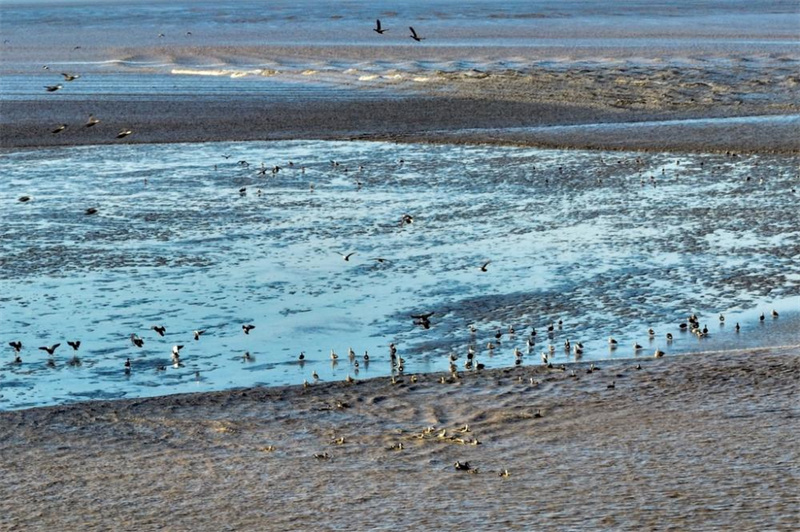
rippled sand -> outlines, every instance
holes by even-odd
[[[414,384],[407,375],[394,385],[385,377],[349,385],[340,381],[302,387],[268,388],[34,409],[0,414],[0,526],[5,530],[244,530],[457,528],[530,530],[547,528],[637,530],[670,526],[683,530],[794,530],[797,520],[800,451],[797,390],[800,385],[800,359],[796,348],[782,351],[715,354],[658,360],[610,362],[587,374],[587,364],[567,366],[564,371],[539,367],[487,371],[439,382],[440,374],[423,375]],[[476,474],[454,470],[454,461],[469,462]],[[420,436],[429,425],[436,429],[431,435]]]

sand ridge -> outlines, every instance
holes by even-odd
[[[40,408],[0,414],[0,461],[2,465],[0,513],[4,530],[148,530],[166,526],[172,530],[262,529],[386,529],[409,526],[529,529],[542,527],[635,530],[670,523],[683,529],[790,530],[797,523],[798,453],[797,391],[800,378],[800,361],[796,347],[769,352],[730,353],[603,363],[590,373],[588,364],[570,364],[563,369],[529,366],[450,376],[445,374],[420,375],[415,384],[407,374],[393,384],[388,377],[347,384],[341,381],[280,388],[263,388]],[[454,470],[454,461],[468,462],[477,474]]]

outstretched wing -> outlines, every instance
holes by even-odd
[[[409,27],[410,32],[411,30],[412,36],[412,37],[416,39],[418,37],[413,27]]]

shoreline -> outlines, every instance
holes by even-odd
[[[147,528],[167,524],[175,529],[215,530],[223,526],[252,529],[268,526],[281,530],[309,526],[325,529],[372,526],[383,529],[414,523],[435,527],[505,523],[510,530],[537,527],[635,529],[670,522],[685,529],[720,528],[790,530],[795,517],[798,454],[796,389],[800,379],[800,354],[796,347],[769,351],[643,359],[600,363],[592,374],[585,363],[571,365],[566,371],[548,371],[541,366],[487,370],[442,384],[431,374],[413,384],[407,375],[395,386],[386,378],[279,388],[258,388],[144,399],[92,402],[0,413],[0,461],[5,472],[0,487],[17,495],[0,502],[0,521],[7,530],[83,530]],[[474,522],[474,513],[458,511],[466,488],[472,493],[473,508],[490,517],[486,523]],[[475,474],[453,470],[456,459],[480,470]],[[429,436],[420,432],[428,426],[436,427]],[[103,500],[88,507],[80,501]],[[361,511],[374,521],[362,521]],[[497,475],[506,468],[508,479]]]
[[[669,112],[645,110],[612,110],[553,103],[490,101],[469,98],[403,97],[361,101],[304,101],[280,103],[265,107],[260,102],[244,101],[211,102],[203,105],[203,113],[187,120],[196,105],[187,101],[136,102],[102,101],[94,104],[78,101],[64,101],[57,104],[38,102],[4,102],[0,145],[2,149],[118,144],[293,140],[368,140],[414,143],[490,144],[548,148],[682,152],[722,152],[800,154],[800,119],[797,115],[715,112]],[[81,127],[90,108],[103,121],[91,130]],[[753,117],[786,116],[783,123],[761,123],[747,119]],[[121,128],[131,129],[134,133],[121,141],[114,138]],[[49,132],[59,122],[68,123],[68,129],[56,135]]]

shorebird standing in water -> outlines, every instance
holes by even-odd
[[[426,38],[422,37],[419,37],[413,27],[409,27],[411,34],[409,37],[418,42],[420,42]]]
[[[384,34],[387,30],[382,28],[381,23],[379,19],[377,19],[376,22],[376,27],[372,30],[379,34]]]

